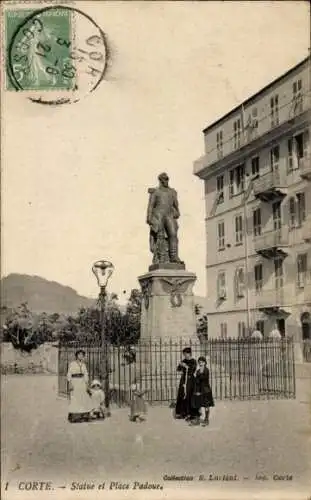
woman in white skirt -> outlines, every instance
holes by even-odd
[[[76,359],[69,364],[67,379],[69,384],[70,398],[68,413],[68,418],[69,422],[73,423],[77,422],[88,421],[90,417],[89,413],[90,411],[90,398],[88,392],[88,371],[84,360],[85,358],[85,352],[81,349],[76,351],[75,355]]]

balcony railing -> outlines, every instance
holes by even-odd
[[[291,286],[285,285],[277,289],[276,288],[268,289],[263,289],[258,293],[256,295],[256,307],[259,309],[280,308],[288,306],[295,304],[297,300],[304,303],[311,303],[311,282],[308,281],[303,288],[299,288],[299,300],[295,295],[295,283]]]
[[[262,234],[254,237],[254,248],[256,252],[258,252],[271,249],[280,248],[288,246],[288,230],[286,227],[276,230],[269,231]]]
[[[263,289],[256,297],[256,304],[258,309],[265,308],[277,308],[285,306],[286,302],[285,295],[285,291],[286,289],[282,287],[278,289],[272,288],[274,289]]]
[[[271,171],[258,178],[253,181],[253,191],[255,196],[268,191],[274,190],[283,189],[287,187],[287,183],[284,177],[280,175],[280,171]]]

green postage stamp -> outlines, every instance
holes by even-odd
[[[6,89],[12,91],[26,91],[32,100],[39,102],[52,103],[75,102],[84,94],[94,90],[102,80],[107,66],[107,47],[104,33],[90,17],[77,9],[67,7],[57,6],[37,10],[23,9],[8,9],[4,10],[5,36],[6,76]]]

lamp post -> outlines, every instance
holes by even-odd
[[[96,277],[98,285],[100,289],[99,296],[100,312],[101,334],[101,351],[104,357],[104,369],[103,367],[103,363],[101,363],[102,370],[101,377],[104,381],[105,403],[105,407],[107,411],[107,415],[109,416],[110,395],[109,390],[109,359],[108,340],[106,332],[106,303],[107,295],[106,288],[109,280],[115,268],[111,262],[103,260],[99,260],[94,263],[92,267],[92,271]]]

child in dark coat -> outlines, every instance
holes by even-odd
[[[194,409],[199,410],[200,417],[193,421],[190,425],[200,425],[205,426],[209,424],[209,419],[210,407],[215,407],[212,391],[210,384],[209,377],[209,370],[206,365],[206,358],[202,356],[198,358],[198,367],[194,374],[194,388],[192,398],[192,406]]]
[[[143,422],[146,418],[147,410],[147,406],[144,397],[146,391],[142,390],[140,384],[135,379],[135,381],[131,388],[130,416],[130,421],[135,422]]]

